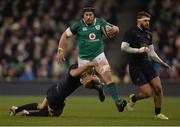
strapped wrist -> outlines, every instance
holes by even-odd
[[[58,48],[58,53],[63,52],[63,48]]]

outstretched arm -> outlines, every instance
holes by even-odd
[[[92,61],[88,63],[75,69],[73,69],[70,71],[70,75],[73,77],[75,77],[81,75],[81,73],[87,69],[87,68],[96,66],[99,64],[95,61]]]
[[[57,62],[60,63],[65,60],[64,55],[64,51],[67,40],[67,38],[73,35],[69,27],[68,29],[67,27],[66,31],[64,31],[60,39],[58,48],[56,58],[57,58]]]
[[[159,63],[160,64],[166,68],[170,69],[171,67],[167,64],[158,56],[154,50],[154,46],[152,45],[149,46],[150,52],[148,53],[148,57],[155,62]]]

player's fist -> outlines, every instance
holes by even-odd
[[[94,60],[88,63],[89,68],[90,67],[93,67],[98,65],[97,61],[95,60]]]
[[[93,80],[94,82],[98,84],[101,82],[99,78],[99,77],[94,74],[93,76],[92,74]]]
[[[106,32],[109,34],[115,34],[119,32],[119,28],[116,26],[112,25],[112,27]]]
[[[86,87],[88,88],[92,86],[93,82],[92,83],[93,79],[93,76],[91,75],[87,75],[87,76],[80,79],[81,84],[82,84]]]
[[[57,62],[60,63],[65,60],[64,55],[64,53],[62,52],[57,52],[56,57]]]
[[[140,47],[138,51],[140,52],[138,53],[147,53],[151,50],[147,47],[142,47],[141,48]]]

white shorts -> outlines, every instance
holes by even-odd
[[[98,64],[98,67],[96,67],[96,70],[100,73],[103,71],[101,70],[106,71],[108,67],[108,72],[110,69],[110,67],[106,57],[104,53],[104,52],[98,55],[98,56],[93,59],[94,60],[96,60]],[[78,56],[78,65],[79,67],[89,62],[90,62],[90,60],[86,60],[80,59]]]

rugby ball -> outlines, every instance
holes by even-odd
[[[108,22],[106,25],[102,26],[102,30],[105,37],[109,39],[114,38],[116,35],[116,33],[112,33],[108,32],[112,27],[114,25],[109,24]]]

